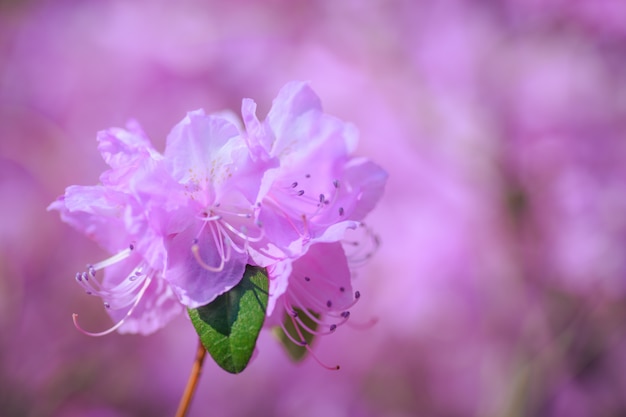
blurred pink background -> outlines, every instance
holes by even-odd
[[[72,277],[88,263],[104,258],[104,252],[44,208],[70,184],[94,185],[105,166],[96,149],[96,131],[137,118],[161,151],[168,131],[191,109],[239,111],[242,97],[254,98],[263,115],[281,86],[291,80],[310,80],[328,112],[357,125],[361,135],[358,153],[379,162],[391,174],[385,196],[368,221],[381,237],[382,247],[371,262],[357,272],[356,288],[363,294],[351,317],[362,324],[375,317],[379,324],[367,330],[347,328],[317,341],[316,352],[325,362],[341,364],[340,372],[325,371],[313,361],[292,365],[269,331],[261,335],[256,359],[242,375],[231,376],[207,360],[190,416],[487,416],[626,416],[626,45],[626,3],[619,0],[466,0],[176,1],[3,1],[0,5],[0,416],[173,416],[196,350],[195,333],[185,316],[152,336],[87,337],[73,328],[71,313],[79,312],[84,326],[98,331],[111,323],[97,299],[87,297]]]

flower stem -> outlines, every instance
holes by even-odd
[[[178,407],[175,417],[184,417],[186,416],[190,406],[192,398],[197,386],[205,357],[207,352],[201,342],[199,341],[195,359],[192,368],[186,387]]]

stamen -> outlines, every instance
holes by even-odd
[[[298,196],[300,196],[304,195],[304,190],[299,190],[297,193]]]
[[[298,182],[295,182],[295,181],[291,184],[291,188],[296,188],[298,186]]]
[[[320,319],[307,308],[293,292],[289,292],[285,298],[285,308],[292,311],[297,312],[293,306],[295,305],[300,311],[304,312],[307,317],[312,321],[318,324],[318,325],[328,327],[332,325]],[[346,322],[349,315],[345,315],[341,315],[342,320],[334,324],[338,326],[342,325]],[[309,333],[318,334],[317,331],[312,329],[308,326],[303,323],[301,323],[303,327],[305,327]],[[325,313],[327,317],[334,317],[338,318],[340,316],[332,314],[334,312]],[[321,334],[329,334],[327,333],[318,333]],[[297,313],[294,317],[298,317]],[[289,300],[286,298],[289,297]]]
[[[90,271],[93,270],[95,275],[95,271],[102,269],[119,262],[129,257],[132,251],[134,247],[132,246],[122,251],[111,257],[93,265],[89,265],[88,268]]]
[[[308,343],[304,340],[296,340],[290,333],[286,328],[282,321],[280,324],[281,328],[286,337],[293,343],[300,346],[304,346]]]
[[[332,308],[333,303],[332,299],[322,301],[315,297],[308,297],[306,305],[311,308],[317,311],[327,311],[327,314],[331,314],[333,311],[328,312],[327,310]],[[300,286],[304,292],[310,291],[310,288],[306,282],[310,282],[305,278],[310,278],[305,276],[303,281],[296,279],[292,281],[294,286]],[[349,304],[345,306],[342,305],[342,310],[346,310],[355,305],[360,297],[360,294],[357,290],[358,296],[355,294],[355,299]],[[298,301],[299,306],[303,309],[302,307],[304,304],[299,299],[297,292],[293,291],[288,294]],[[334,282],[320,277],[320,279],[334,286]],[[342,287],[336,287],[340,294]]]
[[[330,366],[324,363],[318,358],[310,347],[296,323],[296,318],[291,317],[291,319],[295,329],[302,342],[304,343],[303,347],[307,350],[310,355],[315,359],[318,364],[326,369],[331,370],[339,370],[340,366],[338,365],[334,366]]]
[[[260,231],[260,236],[252,237],[247,234],[247,229],[244,225],[241,232],[236,230],[232,225],[226,222],[222,222],[219,224],[225,227],[234,234],[238,237],[248,242],[252,242],[254,243],[258,242],[262,240],[265,234],[264,230],[259,227]]]
[[[221,257],[221,259],[220,263],[217,267],[213,267],[205,263],[200,256],[199,251],[199,247],[197,244],[193,244],[191,248],[192,254],[193,252],[194,257],[200,266],[205,269],[212,272],[221,272],[223,269],[225,265],[224,257]]]
[[[133,303],[137,295],[137,291],[141,286],[144,280],[137,280],[141,275],[146,276],[140,272],[143,268],[143,264],[140,264],[131,274],[128,279],[123,280],[121,283],[111,288],[104,288],[100,282],[95,278],[90,280],[86,272],[76,274],[76,280],[85,290],[88,295],[95,295],[101,297],[105,303],[105,307],[116,309],[122,308]]]
[[[303,329],[309,333],[316,336],[326,336],[331,334],[334,333],[337,327],[337,324],[330,324],[330,325],[325,323],[323,324],[324,326],[329,328],[329,330],[327,331],[321,331],[312,329],[312,328],[305,323],[303,321],[300,317],[296,316],[294,318]]]
[[[367,263],[373,256],[380,246],[380,238],[368,227],[364,223],[360,223],[359,227],[356,230],[347,232],[355,236],[351,239],[342,240],[342,241],[350,267],[353,268],[361,266]]]
[[[84,334],[95,337],[103,336],[111,333],[115,331],[122,326],[129,317],[130,317],[141,300],[152,280],[152,277],[147,277],[143,286],[137,295],[136,299],[131,307],[124,317],[114,325],[110,328],[102,332],[97,333],[85,331],[78,323],[78,314],[74,313],[72,317],[75,327]]]
[[[218,231],[216,231],[213,223],[208,223],[211,233],[213,239],[215,243],[216,248],[220,257],[220,263],[217,267],[211,266],[204,262],[200,256],[199,250],[198,237],[194,238],[191,250],[196,260],[200,266],[209,271],[214,272],[221,272],[225,265],[226,260],[230,258],[230,244],[226,248],[229,253],[225,256],[224,246],[224,242],[222,234]],[[201,233],[207,223],[205,223],[199,232]]]

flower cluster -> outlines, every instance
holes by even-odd
[[[88,294],[100,297],[116,324],[104,332],[87,334],[102,335],[115,331],[146,334],[158,330],[185,307],[195,308],[205,305],[238,284],[248,264],[266,267],[271,281],[267,313],[277,325],[285,314],[306,329],[297,312],[303,312],[320,325],[310,331],[321,333],[332,332],[349,318],[349,308],[361,295],[351,287],[350,263],[368,256],[367,252],[346,253],[346,248],[359,247],[362,242],[346,239],[347,230],[365,230],[364,238],[377,243],[361,222],[382,195],[387,173],[369,160],[351,156],[357,144],[357,133],[353,126],[323,112],[318,98],[307,83],[293,82],[283,87],[264,121],[257,119],[255,102],[247,98],[242,103],[243,126],[229,117],[205,114],[202,110],[192,111],[171,130],[163,155],[156,151],[137,123],[129,123],[126,129],[114,128],[98,133],[99,150],[110,169],[102,174],[97,186],[72,186],[48,208],[60,211],[62,219],[94,240],[114,255],[89,267],[75,278]],[[320,315],[336,319],[331,322],[319,320]]]

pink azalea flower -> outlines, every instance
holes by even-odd
[[[161,281],[166,258],[161,231],[158,226],[160,216],[158,208],[164,199],[163,193],[146,198],[142,189],[149,185],[146,178],[157,169],[160,158],[137,124],[129,124],[128,130],[112,129],[98,134],[99,150],[111,169],[101,175],[102,186],[69,186],[64,195],[50,205],[49,209],[59,210],[63,220],[84,233],[109,251],[115,254],[110,258],[89,266],[87,271],[76,275],[76,279],[85,289],[88,294],[101,297],[106,308],[118,323],[103,333],[89,333],[96,335],[106,334],[117,329],[123,332],[151,333],[161,327],[182,310],[170,287]],[[97,281],[96,272],[106,268],[102,282]]]
[[[271,161],[275,166],[268,169],[261,184],[259,221],[265,226],[265,240],[270,248],[274,246],[285,249],[287,257],[297,257],[306,251],[307,246],[315,242],[335,242],[341,240],[346,230],[356,228],[364,217],[375,205],[382,193],[386,179],[386,172],[370,161],[352,156],[357,144],[357,133],[355,127],[323,112],[319,99],[307,83],[291,82],[282,88],[274,102],[265,120],[261,123],[255,115],[256,105],[250,98],[243,101],[242,113],[252,153],[259,160]],[[268,260],[255,258],[258,263],[266,264]]]
[[[76,276],[89,294],[100,296],[118,323],[102,335],[114,330],[148,333],[157,329],[182,309],[178,302],[190,308],[201,307],[238,284],[248,263],[271,267],[270,316],[278,299],[290,285],[294,287],[285,294],[283,303],[288,312],[305,305],[318,312],[343,314],[353,297],[347,260],[340,243],[347,229],[355,229],[381,196],[387,173],[370,161],[350,156],[356,145],[356,132],[352,126],[323,113],[317,97],[306,83],[291,83],[282,89],[264,124],[257,121],[252,100],[243,100],[243,114],[248,131],[244,133],[226,117],[207,115],[201,110],[190,112],[169,134],[163,156],[156,151],[138,125],[131,123],[127,129],[111,129],[99,134],[99,150],[111,169],[100,175],[101,185],[88,187],[73,186],[49,208],[60,210],[63,219],[116,255],[88,267],[87,271]],[[312,285],[297,290],[298,280],[308,269],[318,277]],[[96,279],[96,271],[107,269],[102,284]],[[325,257],[329,265],[323,269],[317,263]]]
[[[319,99],[307,83],[293,81],[281,89],[265,120],[261,123],[256,116],[256,104],[247,98],[242,104],[242,113],[253,160],[266,162],[267,168],[260,189],[258,218],[264,228],[265,253],[250,254],[256,262],[268,266],[270,281],[270,296],[268,304],[269,325],[283,325],[283,318],[286,312],[296,328],[301,327],[312,334],[323,335],[332,333],[350,317],[349,308],[360,298],[360,293],[352,291],[349,260],[344,251],[346,232],[351,229],[366,229],[360,221],[373,209],[382,194],[387,176],[386,172],[369,160],[352,156],[357,144],[357,132],[353,126],[323,112]],[[362,241],[347,242],[349,246],[361,246],[376,239],[369,232]],[[316,330],[308,327],[297,314],[305,314],[318,325]],[[292,342],[309,348],[301,333],[299,340],[292,338]],[[352,256],[354,262],[372,254],[367,252]],[[266,254],[277,259],[273,264]]]
[[[89,266],[87,271],[77,275],[77,280],[89,294],[100,296],[118,324],[102,334],[118,329],[129,332],[150,333],[163,325],[182,309],[180,303],[192,308],[204,305],[239,283],[248,259],[248,242],[255,240],[246,233],[254,228],[260,233],[254,219],[253,204],[261,174],[254,175],[246,164],[248,151],[235,125],[223,118],[205,115],[202,111],[191,112],[171,131],[164,156],[155,151],[149,141],[136,125],[130,125],[129,130],[111,129],[98,135],[100,151],[111,169],[101,175],[102,186],[73,186],[49,208],[61,211],[62,218],[115,255],[104,261]],[[96,281],[96,271],[107,268],[103,282]]]

